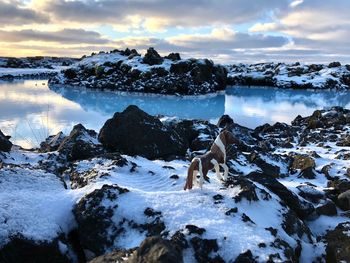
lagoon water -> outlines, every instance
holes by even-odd
[[[85,127],[99,131],[105,121],[115,113],[123,110],[130,104],[136,105],[150,114],[154,115],[158,114],[166,116],[193,119],[204,119],[215,123],[221,115],[226,114],[230,115],[236,123],[251,128],[267,123],[284,122],[289,124],[297,115],[308,116],[315,110],[335,106],[350,108],[350,92],[291,90],[287,90],[259,87],[250,88],[237,86],[229,88],[222,94],[194,97],[184,97],[122,93],[81,89],[65,87],[48,87],[47,80],[16,80],[11,82],[0,82],[0,129],[7,135],[12,135],[11,141],[26,148],[35,147],[49,135],[62,131],[67,135],[75,124],[82,123]]]

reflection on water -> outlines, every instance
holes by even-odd
[[[321,91],[321,92],[238,87],[228,88],[225,94],[219,94],[214,96],[181,98],[172,96],[142,95],[121,93],[105,92],[67,88],[56,88],[48,89],[47,80],[19,80],[12,82],[0,82],[0,128],[4,133],[12,136],[12,141],[24,147],[31,147],[37,145],[49,134],[53,134],[62,131],[68,134],[73,125],[81,123],[87,127],[98,131],[106,120],[112,116],[114,112],[121,111],[131,104],[135,104],[150,114],[159,114],[184,118],[208,119],[214,122],[223,114],[229,114],[239,124],[252,128],[265,123],[273,123],[277,121],[289,123],[299,114],[303,116],[308,115],[315,110],[336,105],[350,108],[350,92],[338,93],[331,91]]]
[[[104,115],[112,116],[117,111],[122,111],[129,105],[133,104],[138,106],[145,111],[152,115],[156,115],[159,114],[167,116],[176,116],[182,118],[213,119],[221,116],[224,112],[225,96],[224,94],[220,94],[208,96],[190,97],[165,96],[152,94],[143,94],[116,92],[107,91],[101,92],[91,90],[75,88],[64,88],[55,86],[50,88],[70,101],[76,102],[86,111],[91,111],[98,112]]]
[[[328,108],[334,106],[341,106],[346,108],[350,108],[350,91],[339,92],[326,90],[322,91],[302,90],[284,90],[272,88],[256,87],[252,88],[242,87],[234,87],[226,89],[225,104],[225,113],[230,115],[238,123],[250,128],[254,128],[259,125],[266,123],[284,122],[289,124],[297,115],[306,116],[311,115],[314,110]]]

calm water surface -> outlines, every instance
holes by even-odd
[[[228,114],[239,124],[252,128],[265,123],[285,122],[289,123],[299,114],[303,116],[309,115],[316,109],[322,109],[326,107],[339,106],[350,108],[350,92],[281,90],[259,87],[252,88],[238,87],[228,88],[225,93],[212,96],[194,97],[184,98],[171,96],[143,95],[85,90],[70,88],[49,88],[46,80],[18,80],[11,82],[0,82],[0,129],[6,134],[12,136],[12,142],[25,147],[32,147],[37,145],[49,135],[62,131],[68,134],[74,124],[81,123],[91,129],[98,131],[106,120],[112,116],[114,112],[121,111],[131,104],[135,104],[152,115],[158,114],[193,119],[205,119],[214,122],[223,114]]]

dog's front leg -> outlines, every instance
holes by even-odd
[[[224,174],[223,179],[225,182],[228,178],[228,170],[229,170],[227,165],[224,163],[222,164],[220,164],[223,169],[224,169]]]
[[[221,174],[220,173],[219,163],[214,159],[212,159],[211,162],[214,166],[215,170],[218,180],[221,180],[222,178]]]

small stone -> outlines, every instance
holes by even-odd
[[[194,225],[187,225],[184,227],[188,230],[189,234],[195,234],[202,235],[206,230],[203,228],[198,227]]]
[[[237,213],[238,212],[238,208],[237,207],[233,207],[235,208],[232,208],[225,212],[225,215],[230,215],[234,213]]]
[[[337,215],[337,211],[336,206],[331,200],[327,200],[326,202],[316,207],[316,210],[319,215],[323,215],[332,216]]]
[[[176,174],[174,174],[170,176],[171,179],[175,179],[175,180],[179,179],[179,176]]]

